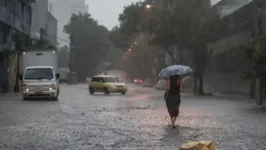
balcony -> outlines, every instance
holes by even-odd
[[[28,35],[30,34],[30,24],[28,23],[24,20],[19,17],[16,16],[9,12],[7,7],[0,7],[0,21],[4,23],[21,32]]]

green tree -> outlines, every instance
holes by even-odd
[[[204,94],[203,85],[203,76],[206,64],[212,53],[212,49],[209,48],[208,45],[219,33],[218,31],[220,31],[219,16],[212,7],[209,0],[190,0],[182,1],[165,0],[163,1],[154,1],[149,9],[145,9],[145,5],[149,2],[147,0],[142,3],[132,4],[125,8],[123,14],[121,14],[119,19],[121,28],[125,30],[123,31],[128,34],[130,33],[143,32],[151,36],[154,45],[155,44],[162,46],[166,52],[172,56],[174,56],[175,50],[173,47],[177,47],[180,53],[179,63],[182,63],[182,54],[183,50],[188,49],[192,55],[196,78],[199,80],[198,94]],[[144,10],[143,12],[141,8]]]
[[[64,45],[66,46],[61,47],[58,52],[57,54],[58,56],[58,66],[61,67],[67,67],[69,66],[70,56],[69,50],[68,46]]]
[[[77,73],[80,81],[86,80],[87,75],[92,76],[97,72],[98,65],[104,60],[106,52],[108,52],[111,46],[111,43],[109,37],[109,31],[105,27],[98,24],[97,21],[92,18],[90,14],[83,14],[73,14],[68,24],[64,26],[64,31],[72,37],[71,40],[72,61],[73,71]]]
[[[239,45],[236,49],[242,51],[248,60],[252,62],[252,64],[253,64],[251,69],[244,72],[243,71],[242,78],[242,79],[249,80],[255,79],[258,78],[260,82],[260,84],[259,88],[261,95],[259,101],[259,105],[262,105],[263,97],[263,88],[265,88],[266,86],[266,42],[266,36],[264,35],[259,37],[258,37]]]
[[[123,51],[128,50],[130,41],[131,41],[131,37],[126,35],[122,33],[121,28],[119,26],[115,26],[109,33],[109,37],[111,41],[112,42],[114,47],[122,50]]]
[[[137,2],[135,3],[130,3],[132,4],[124,8],[123,13],[119,14],[120,28],[121,32],[126,35],[130,36],[134,33],[140,33],[139,26],[141,24],[143,13],[144,15],[143,7],[143,3],[141,2]]]

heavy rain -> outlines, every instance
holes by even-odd
[[[37,149],[66,150],[179,150],[266,150],[265,92],[266,69],[266,0],[260,0],[75,0],[0,0],[0,150],[33,150]]]

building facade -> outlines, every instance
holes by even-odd
[[[30,40],[30,34],[31,20],[32,10],[31,6],[32,0],[0,0],[0,73],[0,92],[6,92],[8,91],[13,92],[15,87],[17,71],[18,52],[22,50],[22,47],[26,47],[29,46]]]
[[[47,31],[47,20],[48,4],[48,0],[36,0],[36,2],[34,3],[32,3],[32,16],[31,25],[31,39],[40,39],[41,35],[41,32],[46,31]]]
[[[14,43],[11,38],[11,34],[16,32],[23,35],[26,39],[30,34],[31,20],[32,9],[31,11],[31,0],[0,0],[0,51],[3,51],[4,49],[11,50],[15,50],[14,47]]]
[[[205,79],[205,83],[212,91],[217,92],[242,93],[241,94],[249,95],[251,93],[255,94],[253,90],[255,85],[256,84],[251,84],[251,82],[247,80],[242,80],[241,76],[243,72],[251,69],[252,65],[250,61],[246,58],[242,52],[232,49],[240,44],[245,42],[252,38],[258,36],[259,29],[258,29],[260,25],[262,26],[264,35],[266,32],[266,13],[265,8],[260,11],[257,3],[253,0],[222,0],[214,6],[220,14],[221,18],[220,23],[224,24],[224,28],[223,32],[219,34],[218,38],[213,40],[214,41],[210,45],[213,50],[212,56],[206,68]],[[259,24],[259,17],[262,12],[262,22]],[[262,0],[264,3],[266,1]]]
[[[32,4],[32,18],[31,23],[32,21],[31,34],[31,39],[36,40],[43,39],[49,41],[50,43],[51,44],[56,47],[57,45],[57,19],[52,15],[51,10],[51,4],[47,1],[49,0],[36,0],[36,2]]]
[[[31,25],[32,23],[31,30],[31,39],[36,40],[43,39],[48,41],[54,46],[58,45],[57,44],[57,19],[51,14],[50,9],[51,11],[51,6],[48,0],[35,0],[36,2],[32,4],[32,16]]]
[[[88,5],[86,5],[85,0],[76,0],[76,1],[72,3],[70,7],[71,13],[72,14],[84,13],[88,13]]]
[[[58,23],[56,18],[50,13],[52,12],[47,12],[47,39],[53,46],[57,46],[57,28],[58,30],[57,24],[58,26],[57,22]]]
[[[69,45],[69,35],[65,34],[63,30],[64,30],[64,26],[68,23],[70,19],[72,14],[74,13],[76,14],[80,12],[81,13],[88,13],[88,5],[85,4],[85,0],[53,0],[51,6],[51,11],[53,15],[57,18],[58,22],[58,41],[61,46],[65,45]],[[62,5],[63,4],[65,5]]]

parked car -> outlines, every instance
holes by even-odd
[[[156,87],[157,90],[166,90],[168,85],[168,84],[167,80],[164,80],[162,79],[158,81]]]
[[[142,84],[143,87],[152,87],[153,85],[152,80],[151,79],[148,79],[144,80],[144,82]]]
[[[122,93],[120,94],[125,95],[127,91],[127,86],[124,82],[120,81],[117,77],[113,76],[102,75],[98,75],[98,76],[93,77],[89,83],[89,84],[88,88],[91,95],[95,93],[93,92],[103,92],[107,95],[111,93]]]

